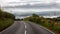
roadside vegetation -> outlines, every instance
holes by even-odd
[[[41,17],[36,14],[32,14],[32,16],[25,18],[24,17],[24,21],[30,21],[36,23],[45,27],[53,31],[54,32],[56,33],[54,34],[60,34],[60,17],[54,18],[47,18]]]
[[[12,14],[5,12],[4,11],[0,9],[0,32],[10,26],[10,25],[14,23],[15,16]]]

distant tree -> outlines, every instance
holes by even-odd
[[[32,14],[33,17],[40,17],[36,14]]]

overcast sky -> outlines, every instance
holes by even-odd
[[[53,2],[60,3],[60,0],[0,0],[0,4],[3,6],[8,5],[10,1],[11,2],[28,2],[35,1],[35,2],[38,1],[40,2],[38,3],[49,3]],[[33,2],[32,2],[32,3],[33,3]]]
[[[50,3],[52,4],[52,3],[58,3],[58,6],[54,8],[53,9],[51,8],[53,11],[56,8],[56,10],[60,10],[59,7],[60,7],[60,4],[59,4],[60,3],[60,0],[0,0],[0,4],[1,6],[8,6],[11,5],[11,6],[14,6],[14,5],[19,5],[19,3],[20,3],[20,5],[24,5],[30,2],[31,5],[33,5],[33,4],[42,4],[43,3],[43,4],[49,4]],[[49,10],[50,8],[46,9],[44,7],[42,10],[45,9],[45,10]],[[55,7],[52,5],[52,7]],[[26,3],[23,3],[26,2]],[[21,2],[21,3],[20,2]],[[48,7],[48,6],[47,7]],[[57,7],[58,7],[58,8]]]
[[[30,9],[21,9],[21,8],[20,9],[5,9],[5,10],[8,10],[8,13],[10,11],[11,12],[11,11],[14,11],[12,13],[17,13],[17,14],[20,14],[20,15],[24,13],[34,13],[34,12],[41,12],[41,11],[60,11],[60,0],[0,0],[0,4],[1,6],[15,6],[15,5],[25,5],[29,3],[30,5],[34,5],[34,4],[46,4],[46,5],[44,5],[44,7],[43,8],[35,9],[33,8],[33,9],[30,8]],[[56,7],[55,4],[52,3],[57,3]],[[50,6],[48,4],[50,4],[52,8],[50,8]],[[52,6],[51,4],[53,4]],[[42,6],[43,6],[43,5]],[[27,6],[26,6],[27,7]],[[46,6],[46,7],[45,7]],[[47,9],[46,9],[47,8]]]

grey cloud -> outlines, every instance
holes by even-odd
[[[2,8],[17,8],[26,9],[30,8],[29,9],[33,8],[36,9],[42,9],[46,8],[44,9],[53,8],[60,9],[60,4],[59,6],[60,3],[56,4],[58,3],[51,3],[53,4],[49,3],[51,4],[37,4],[33,5],[27,4],[28,5],[23,5],[11,6],[6,6]]]
[[[35,14],[38,14],[40,16],[60,16],[60,11],[46,11],[48,12],[45,11],[43,12],[35,12]],[[18,13],[14,13],[15,16],[30,16],[34,13],[27,13],[23,14],[22,12],[22,14],[18,14],[19,12]]]

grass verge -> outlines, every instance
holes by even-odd
[[[2,20],[0,18],[0,32],[8,27],[14,23],[14,20],[10,19],[6,19]]]

